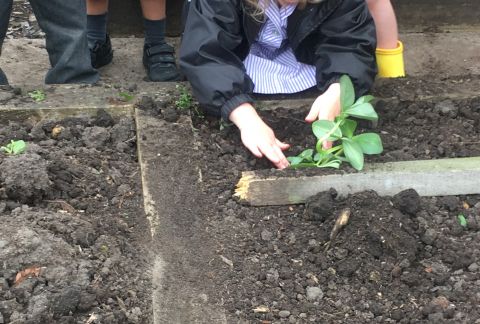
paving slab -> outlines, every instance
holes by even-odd
[[[219,258],[215,251],[215,245],[204,228],[208,210],[208,199],[202,195],[200,188],[200,178],[196,155],[201,154],[195,150],[191,121],[186,117],[175,123],[168,123],[140,110],[136,110],[138,154],[142,175],[145,211],[150,221],[154,243],[152,250],[155,256],[153,274],[153,299],[154,323],[203,323],[207,324],[227,323],[226,316],[219,299],[216,295],[215,270],[211,265],[211,261]]]

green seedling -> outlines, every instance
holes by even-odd
[[[135,96],[126,92],[120,92],[119,95],[124,101],[131,101],[134,97]]]
[[[460,214],[457,216],[459,224],[463,227],[466,228],[467,226],[467,222],[465,216],[462,214]]]
[[[22,140],[14,141],[16,140],[11,140],[11,142],[5,146],[0,147],[0,150],[4,151],[7,155],[16,155],[20,154],[24,152],[26,148],[26,143]]]
[[[374,133],[363,133],[355,136],[355,131],[357,126],[357,122],[349,117],[374,121],[378,120],[378,116],[370,102],[373,100],[373,96],[369,95],[360,97],[355,102],[355,94],[353,85],[350,79],[347,75],[343,75],[340,79],[341,94],[340,99],[341,111],[334,121],[322,120],[315,121],[312,125],[312,130],[317,140],[315,149],[308,149],[296,156],[287,158],[292,168],[309,167],[326,167],[339,168],[342,162],[348,162],[357,170],[362,170],[364,165],[364,155],[379,154],[383,151],[383,147],[381,139],[379,135]],[[328,149],[323,149],[323,143],[329,141],[339,144]]]
[[[43,101],[47,98],[46,97],[45,93],[41,90],[35,90],[28,93],[28,94],[34,101],[39,102]]]
[[[191,95],[185,87],[176,85],[178,86],[176,87],[180,89],[180,94],[178,98],[179,99],[175,101],[175,106],[180,110],[186,110],[190,109],[193,105],[193,99]]]

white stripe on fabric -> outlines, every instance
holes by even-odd
[[[244,62],[247,73],[255,84],[254,91],[256,93],[273,94],[278,93],[292,93],[299,92],[312,87],[316,85],[315,70],[314,66],[304,64],[297,61],[291,47],[288,43],[286,31],[287,29],[287,19],[292,14],[297,5],[288,5],[280,8],[273,0],[265,10],[266,20],[260,31],[256,40],[252,45],[249,53]],[[264,1],[260,1],[260,5],[265,5]]]

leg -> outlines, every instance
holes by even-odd
[[[145,40],[143,60],[144,65],[147,70],[147,75],[151,81],[177,81],[182,78],[176,66],[173,47],[165,42],[166,12],[166,0],[140,0],[144,19],[145,36]]]
[[[107,34],[107,21],[109,0],[87,0],[87,32],[88,46],[90,50],[92,65],[94,68],[99,68],[110,63],[113,58],[113,53],[110,40]]]
[[[8,27],[13,0],[0,0],[0,53],[1,55],[1,50],[3,43]],[[8,81],[5,75],[1,69],[0,70],[0,85],[4,85],[8,84]]]
[[[377,58],[378,74],[379,77],[390,77],[392,78],[405,76],[403,57],[403,45],[398,39],[398,28],[394,10],[390,1],[391,0],[366,0],[368,7],[376,25],[377,43],[376,60]]]
[[[86,31],[86,9],[85,0],[52,0],[48,1],[40,0],[30,0],[31,4],[40,26],[46,35],[46,46],[52,68],[48,72],[45,79],[46,84],[59,83],[86,83],[91,84],[97,82],[99,78],[98,72],[92,68],[88,49]]]
[[[398,30],[396,18],[393,8],[391,4],[390,0],[367,0],[368,7],[376,25],[377,35],[377,47],[385,49],[393,49],[397,47],[398,35]]]

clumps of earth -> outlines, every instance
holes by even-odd
[[[72,117],[61,120],[45,119],[27,119],[20,122],[10,121],[0,127],[0,144],[4,145],[13,140],[24,140],[28,146],[23,154],[9,156],[2,151],[0,155],[0,259],[0,323],[90,323],[146,323],[151,321],[151,288],[148,252],[143,249],[149,239],[144,234],[148,229],[143,211],[138,166],[136,159],[136,134],[133,119],[126,117],[116,120],[106,111],[100,109],[94,117]]]
[[[240,296],[226,301],[227,307],[239,317],[255,321],[299,323],[304,322],[357,323],[402,323],[423,322],[427,323],[472,322],[480,318],[476,305],[480,280],[480,243],[477,224],[480,220],[480,201],[479,197],[438,197],[421,197],[411,188],[391,197],[380,197],[374,192],[368,191],[342,197],[332,190],[318,194],[308,199],[304,207],[275,210],[270,206],[251,212],[239,207],[240,216],[235,221],[235,240],[225,253],[237,265],[236,272],[243,275],[242,279],[227,280],[228,291],[242,288]],[[330,242],[330,234],[338,217],[346,208],[351,212],[348,223],[339,233],[335,240]],[[456,216],[462,212],[468,221],[466,226],[460,225]],[[230,216],[228,220],[220,223],[231,227],[233,221]]]

